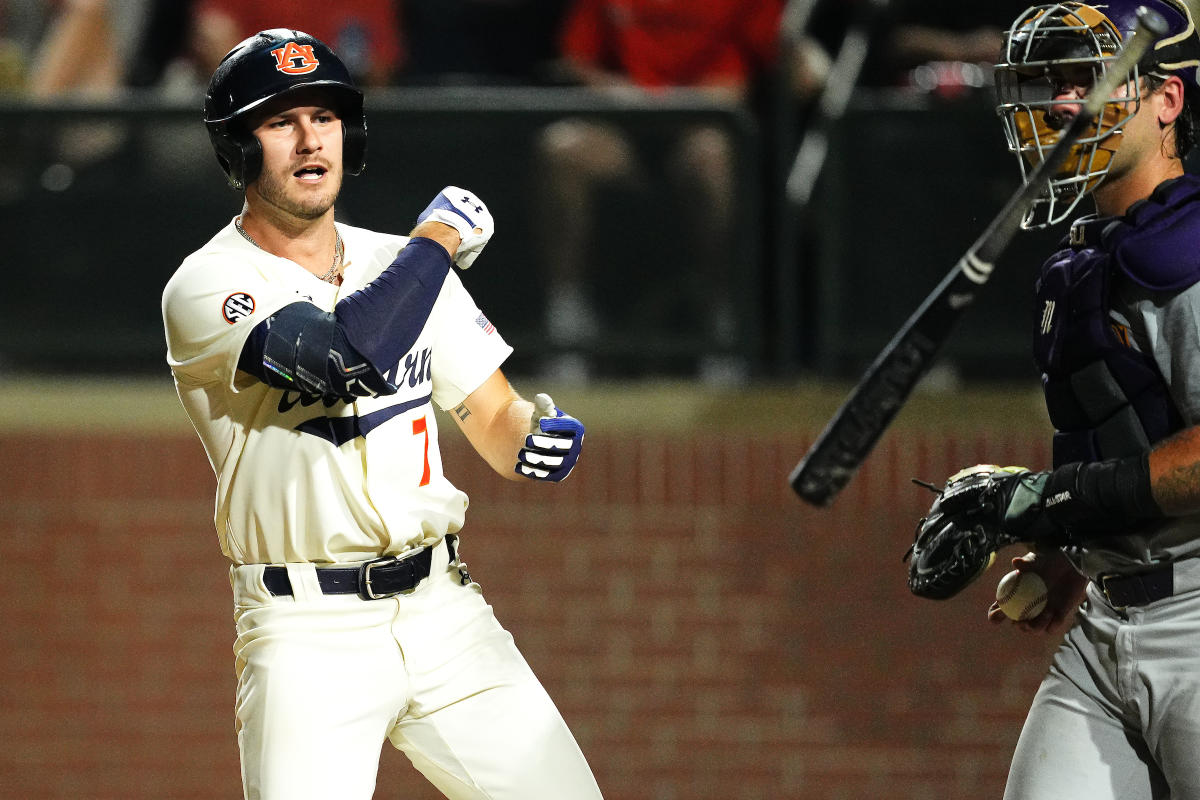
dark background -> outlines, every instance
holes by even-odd
[[[946,103],[908,92],[864,92],[832,130],[830,153],[808,211],[792,214],[777,195],[779,158],[770,157],[779,137],[743,110],[713,105],[685,94],[663,102],[621,105],[570,90],[422,89],[375,92],[369,101],[369,164],[361,177],[349,177],[337,209],[342,222],[405,233],[420,210],[445,184],[468,186],[488,202],[499,230],[481,264],[463,277],[476,299],[518,351],[509,369],[536,372],[546,265],[539,262],[538,235],[552,235],[536,219],[534,139],[541,128],[555,118],[581,114],[614,120],[650,148],[689,122],[717,122],[736,142],[740,170],[735,192],[738,235],[728,262],[741,320],[737,347],[756,377],[787,379],[803,375],[846,378],[859,372],[975,238],[1018,185],[1018,169],[1007,152],[987,91]],[[0,238],[14,281],[0,295],[0,367],[15,371],[154,372],[162,370],[161,288],[176,266],[240,209],[240,195],[225,186],[195,110],[133,93],[124,102],[97,107],[0,103],[0,141],[6,170],[0,182]],[[589,251],[593,287],[607,325],[592,349],[602,378],[694,374],[696,359],[713,350],[693,308],[657,314],[698,277],[690,269],[687,234],[674,211],[680,202],[660,171],[650,170],[645,192],[608,195],[597,213],[595,244]],[[1002,379],[1031,377],[1026,330],[1035,268],[1062,231],[1019,234],[946,352],[946,363],[966,375]],[[116,143],[88,164],[62,158],[64,136],[95,140],[100,129]],[[781,304],[780,286],[795,294]]]

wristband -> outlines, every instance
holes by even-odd
[[[1127,532],[1165,516],[1152,496],[1147,452],[1132,456],[1095,462],[1071,462],[1052,471],[1045,485],[1042,500],[1044,513],[1056,524],[1069,529],[1073,541],[1084,541],[1102,535]]]

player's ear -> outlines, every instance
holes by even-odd
[[[1160,128],[1165,128],[1175,122],[1182,112],[1184,103],[1184,86],[1182,80],[1174,74],[1167,77],[1155,94],[1159,95],[1160,101],[1157,105],[1157,117]]]

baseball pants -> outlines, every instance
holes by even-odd
[[[519,800],[599,798],[601,794],[581,751],[553,703],[485,601],[477,584],[462,585],[459,571],[448,563],[445,542],[435,548],[432,574],[410,593],[387,599],[366,601],[354,595],[322,595],[312,564],[287,566],[295,597],[273,597],[262,584],[262,564],[231,568],[235,602],[237,695],[236,722],[246,799],[259,800],[330,798],[370,800],[374,792],[382,743],[390,740],[436,788],[452,800]]]
[[[1199,559],[1177,565],[1176,591],[1184,582],[1184,591],[1147,605],[1118,610],[1109,606],[1094,584],[1089,586],[1088,598],[1056,654],[1048,674],[1036,694],[1016,748],[1004,797],[1008,800],[1159,800],[1200,797],[1200,587]]]

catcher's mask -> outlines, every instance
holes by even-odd
[[[348,69],[327,45],[305,32],[281,28],[259,32],[238,44],[224,57],[211,78],[205,101],[205,122],[218,160],[234,188],[243,189],[257,178],[262,164],[261,144],[249,129],[246,119],[259,106],[279,96],[311,87],[321,88],[332,96],[343,125],[343,167],[347,174],[358,175],[366,164],[366,130],[362,93],[355,87]]]
[[[998,112],[1002,119],[1010,152],[1017,154],[1023,177],[1027,179],[1065,130],[1087,91],[1099,81],[1136,25],[1138,6],[1145,6],[1160,13],[1168,23],[1168,33],[1151,48],[1072,147],[1064,164],[1053,174],[1021,224],[1025,228],[1039,228],[1062,221],[1106,175],[1119,145],[1123,127],[1138,110],[1145,87],[1140,77],[1177,75],[1188,85],[1196,84],[1196,69],[1200,62],[1200,41],[1186,5],[1179,0],[1112,0],[1106,3],[1065,2],[1033,6],[1021,14],[1010,26],[995,74],[999,100]]]

